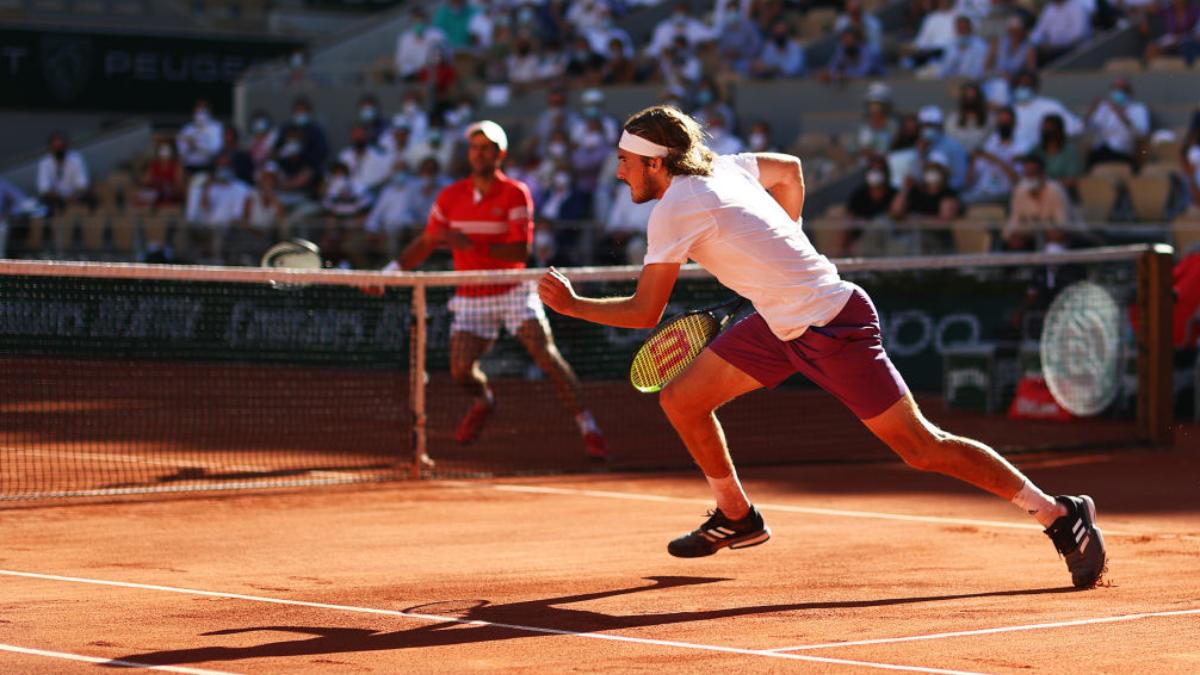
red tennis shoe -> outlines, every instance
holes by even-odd
[[[494,409],[494,404],[490,404],[481,399],[477,399],[472,405],[459,423],[455,433],[455,438],[458,443],[464,445],[473,443],[478,437],[487,419]]]
[[[585,432],[583,437],[586,455],[592,460],[601,461],[606,461],[610,459],[610,455],[605,437],[599,430]]]

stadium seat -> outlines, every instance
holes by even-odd
[[[838,13],[836,9],[822,7],[809,9],[804,18],[801,37],[806,42],[810,42],[824,38],[830,34]]]
[[[955,223],[952,230],[955,252],[962,254],[978,254],[987,253],[992,250],[992,232],[984,221],[972,220],[964,217]]]
[[[90,258],[94,258],[104,251],[104,243],[106,230],[108,226],[108,215],[101,213],[86,215],[80,219],[80,225],[83,253]]]
[[[1176,255],[1180,256],[1200,247],[1200,210],[1193,207],[1176,218],[1171,224],[1172,242],[1176,250]]]
[[[996,204],[976,204],[968,207],[964,216],[961,220],[972,223],[982,224],[992,227],[1002,227],[1007,221],[1007,212],[1004,206]]]
[[[832,205],[825,210],[821,217],[822,219],[831,220],[844,220],[847,216],[846,205],[838,203]]]
[[[1116,182],[1109,178],[1089,174],[1080,178],[1077,183],[1081,215],[1087,223],[1100,223],[1107,222],[1117,201],[1118,193],[1118,187]]]
[[[1104,71],[1108,73],[1139,73],[1143,70],[1141,60],[1135,57],[1120,57],[1109,59],[1104,66]]]
[[[1128,189],[1136,220],[1143,222],[1163,222],[1166,217],[1166,210],[1171,189],[1171,182],[1169,177],[1152,175],[1140,175],[1129,180]]]
[[[839,221],[822,218],[817,218],[810,223],[806,222],[807,228],[812,242],[815,248],[824,255],[837,256],[840,252],[841,234],[843,230]]]
[[[1095,165],[1088,171],[1087,176],[1091,177],[1107,179],[1117,185],[1125,184],[1133,175],[1132,167],[1128,164],[1123,162],[1104,162]]]
[[[1177,175],[1182,171],[1178,161],[1152,161],[1141,168],[1138,175],[1142,177],[1151,176],[1165,177],[1169,179]]]
[[[132,259],[137,250],[138,217],[129,213],[113,216],[110,221],[112,253],[120,259]]]
[[[1147,68],[1149,71],[1168,72],[1188,71],[1188,67],[1186,62],[1183,57],[1175,56],[1159,56],[1149,62]]]
[[[1185,141],[1184,136],[1187,131],[1181,130],[1177,132],[1175,141],[1152,143],[1149,146],[1151,159],[1156,162],[1171,162],[1178,166]]]

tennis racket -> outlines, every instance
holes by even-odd
[[[746,302],[744,298],[736,297],[722,303],[675,316],[655,329],[635,354],[630,369],[630,379],[634,388],[643,393],[658,392],[687,367],[691,362],[726,326]]]
[[[323,261],[319,247],[313,242],[298,238],[294,238],[271,246],[263,255],[260,262],[261,266],[265,268],[306,269],[316,270],[323,268]],[[305,284],[293,284],[271,281],[272,288],[283,290],[301,288]]]

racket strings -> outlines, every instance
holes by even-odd
[[[686,314],[657,330],[638,351],[631,366],[631,381],[636,389],[646,392],[658,391],[682,371],[707,345],[719,330],[720,324],[710,313]]]

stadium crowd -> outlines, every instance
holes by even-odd
[[[1194,1],[1050,0],[1037,13],[1015,0],[917,0],[907,4],[899,37],[885,36],[882,21],[864,0],[787,2],[780,0],[718,0],[704,17],[677,2],[640,49],[617,21],[654,0],[443,1],[430,9],[416,5],[397,39],[385,85],[405,88],[400,109],[386,110],[370,92],[354,102],[357,120],[343,149],[331,147],[321,113],[306,96],[296,96],[286,120],[255,110],[243,131],[213,115],[207,101],[196,101],[190,120],[173,134],[165,134],[121,176],[92,184],[85,161],[62,133],[51,137],[38,174],[38,208],[51,219],[68,213],[133,212],[159,224],[145,229],[145,259],[253,264],[271,242],[291,235],[312,238],[336,265],[379,268],[419,230],[439,189],[465,172],[462,131],[480,116],[476,90],[499,102],[516,90],[545,92],[545,111],[523,124],[522,142],[510,149],[505,171],[528,184],[535,200],[535,263],[568,265],[640,262],[649,205],[633,205],[615,175],[615,146],[623,113],[606,108],[605,86],[654,82],[665,101],[689,112],[705,125],[716,153],[787,150],[803,157],[810,182],[857,171],[863,181],[846,203],[827,214],[851,224],[817,245],[831,255],[877,253],[865,232],[893,231],[915,220],[932,227],[918,235],[937,246],[954,247],[948,233],[954,224],[982,207],[1003,208],[1001,236],[991,248],[1022,249],[1088,245],[1100,240],[1084,223],[1122,215],[1116,200],[1103,215],[1088,211],[1098,173],[1125,166],[1123,178],[1146,174],[1148,145],[1173,133],[1152,128],[1153,112],[1122,77],[1080,117],[1040,88],[1039,69],[1089,38],[1093,32],[1127,21],[1144,34],[1146,60],[1178,54],[1191,61],[1197,53],[1200,10]],[[841,142],[842,156],[810,155],[798,140],[774,138],[770,125],[733,108],[729,83],[742,78],[814,78],[831,83],[869,79],[859,131]],[[1200,206],[1200,111],[1163,176],[1174,190],[1162,218]],[[888,75],[955,81],[958,108],[896,109],[887,82]],[[821,68],[810,67],[806,49],[825,35],[835,36],[833,55]],[[26,255],[68,249],[74,233],[55,230],[51,244],[29,238]],[[0,206],[7,215],[30,202],[9,186],[0,185]],[[292,64],[299,82],[305,77],[300,59]]]

